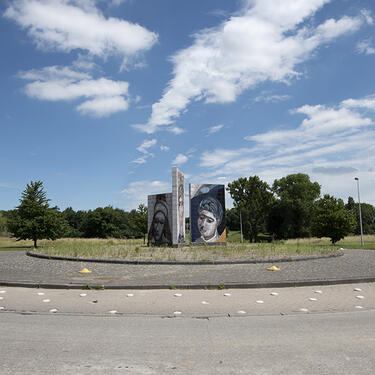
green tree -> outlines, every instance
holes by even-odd
[[[316,182],[311,182],[308,174],[292,174],[274,181],[272,189],[279,199],[273,205],[269,218],[268,227],[269,232],[274,234],[280,238],[296,238],[307,237],[311,235],[310,225],[311,217],[311,213],[314,201],[320,196],[320,185]]]
[[[23,192],[20,201],[20,205],[10,213],[7,223],[8,230],[19,240],[25,240],[29,239],[33,240],[35,249],[37,246],[37,241],[41,239],[49,239],[54,240],[62,236],[66,227],[66,223],[57,207],[51,208],[48,203],[50,200],[46,198],[46,194],[43,189],[43,184],[40,180],[35,182],[31,181]]]
[[[362,216],[363,234],[375,234],[375,208],[373,205],[366,203],[361,203],[361,212]],[[356,226],[354,232],[355,235],[360,235],[360,229],[359,208],[358,203],[356,203],[352,197],[348,197],[348,203],[344,206],[354,214],[356,221]]]
[[[327,193],[325,196],[314,203],[313,212],[311,224],[312,234],[320,238],[323,237],[329,237],[333,244],[342,239],[347,235],[353,232],[355,225],[355,219],[353,213],[345,208],[344,202],[340,199],[337,199]]]
[[[258,234],[265,230],[266,220],[274,198],[273,194],[268,184],[255,175],[248,178],[240,178],[228,184],[228,188],[227,189],[234,201],[234,205],[241,213],[244,238],[250,240],[250,242],[257,241],[258,239]]]
[[[146,237],[148,230],[148,209],[144,204],[140,204],[137,210],[134,218],[137,231],[141,233],[143,237],[144,243],[146,242]]]
[[[232,231],[239,231],[240,229],[240,218],[238,208],[234,207],[230,209],[227,209],[226,211],[225,216],[227,231],[227,234],[229,230]]]
[[[3,233],[5,233],[7,230],[7,221],[5,215],[4,216],[2,212],[0,212],[0,234]]]

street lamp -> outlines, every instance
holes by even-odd
[[[357,182],[358,199],[359,209],[360,226],[361,236],[361,246],[364,246],[363,234],[362,219],[361,208],[360,197],[359,182],[359,178],[357,177],[355,177],[355,179]]]

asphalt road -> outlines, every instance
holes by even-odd
[[[342,312],[375,310],[375,283],[366,283],[362,284],[350,284],[313,287],[241,289],[205,290],[92,290],[27,288],[9,287],[0,287],[0,315],[13,312],[36,314],[105,315],[130,316],[140,315],[161,316],[207,317],[228,316],[259,315],[273,315],[303,313]]]
[[[6,251],[0,252],[0,285],[38,286],[81,288],[87,285],[94,286],[103,285],[106,289],[115,288],[129,289],[142,288],[167,288],[174,285],[188,288],[197,287],[217,287],[221,285],[236,287],[286,286],[299,285],[320,285],[328,283],[375,281],[375,250],[345,250],[343,256],[325,259],[313,259],[301,261],[284,262],[276,265],[282,270],[275,272],[266,270],[274,263],[242,264],[214,265],[133,265],[62,261],[35,258],[27,256],[24,252]],[[79,271],[85,267],[92,271],[90,274],[80,274]]]
[[[34,374],[75,374],[125,374],[142,375],[165,374],[275,374],[302,375],[306,374],[349,375],[373,375],[375,366],[375,310],[343,313],[229,317],[220,317],[205,319],[148,317],[52,315],[24,315],[16,313],[1,313],[0,318],[0,351],[1,355],[0,370],[1,375]]]

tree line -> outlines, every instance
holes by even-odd
[[[232,230],[240,230],[240,221],[242,221],[243,237],[253,243],[264,238],[265,233],[270,240],[281,239],[311,237],[330,237],[333,244],[349,234],[360,234],[359,213],[358,206],[352,197],[348,197],[348,203],[344,204],[343,200],[327,194],[320,198],[321,194],[321,186],[316,182],[312,182],[307,174],[298,173],[289,175],[280,179],[275,180],[271,187],[257,176],[252,176],[248,178],[242,177],[228,184],[227,189],[234,201],[234,208],[226,211],[227,229]],[[364,234],[375,234],[375,207],[366,203],[361,203],[363,228]]]
[[[321,199],[321,186],[316,182],[312,182],[307,174],[299,173],[276,179],[271,187],[257,176],[242,177],[228,184],[227,189],[234,201],[234,208],[226,211],[226,224],[228,230],[240,230],[241,223],[244,238],[251,242],[315,236],[320,237],[330,237],[333,244],[349,234],[360,234],[359,215],[358,206],[350,196],[346,205],[342,200],[326,194]],[[94,238],[145,238],[147,231],[147,207],[142,204],[129,212],[109,206],[86,211],[82,210],[75,211],[70,207],[62,211],[56,206],[51,207],[41,181],[32,182],[26,186],[20,199],[20,203],[14,210],[0,211],[0,233],[9,232],[19,239],[32,239],[36,248],[38,239],[55,239],[63,237]],[[375,234],[375,207],[370,204],[362,203],[363,234]]]
[[[19,239],[22,240],[30,239],[34,241],[34,247],[37,247],[37,241],[41,239],[50,239],[52,240],[63,237],[90,238],[145,238],[147,231],[147,207],[141,204],[137,210],[134,209],[129,212],[109,206],[104,208],[100,207],[93,210],[81,210],[75,211],[70,207],[61,212],[57,206],[51,207],[45,193],[42,181],[30,182],[26,187],[20,199],[20,203],[14,210],[4,211],[0,211],[0,232],[9,232]]]

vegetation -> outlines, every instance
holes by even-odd
[[[358,206],[350,196],[346,205],[341,201],[333,197],[318,199],[320,195],[320,187],[318,183],[310,181],[309,175],[303,174],[292,174],[278,180],[275,180],[271,190],[265,189],[268,185],[256,176],[247,179],[241,178],[228,185],[228,190],[234,200],[234,208],[226,211],[228,232],[240,230],[240,211],[242,216],[244,238],[252,240],[251,236],[245,232],[252,228],[256,228],[256,241],[273,241],[316,236],[329,236],[334,243],[350,234],[360,234],[359,215]],[[375,207],[366,203],[361,203],[363,228],[363,234],[375,234]],[[268,199],[262,199],[265,195]],[[324,201],[326,205],[323,211]],[[246,212],[245,216],[242,212]]]
[[[277,198],[272,208],[268,223],[268,231],[273,234],[276,238],[282,239],[289,238],[299,238],[308,237],[312,234],[310,226],[312,209],[314,202],[320,195],[320,185],[316,182],[311,182],[309,176],[305,174],[293,174],[274,181],[272,189]]]
[[[244,244],[238,243],[231,243],[226,246],[187,246],[178,248],[164,247],[152,247],[142,246],[143,239],[133,240],[109,239],[61,239],[54,241],[41,241],[38,252],[47,255],[55,255],[85,258],[94,258],[119,259],[137,261],[208,261],[229,260],[276,259],[283,258],[287,259],[297,256],[306,256],[326,254],[337,254],[339,248],[331,245],[327,240],[310,240],[291,243],[284,242],[270,243],[248,243]]]
[[[270,242],[272,249],[277,248],[281,242],[289,244],[288,239],[316,236],[328,236],[334,244],[350,234],[360,234],[358,205],[350,196],[347,205],[333,197],[319,199],[321,186],[316,182],[312,182],[307,174],[292,174],[275,181],[271,187],[257,176],[239,178],[228,185],[227,189],[234,200],[234,207],[226,212],[228,243],[240,243],[240,215],[242,219],[243,237],[251,243]],[[147,232],[147,208],[143,204],[129,212],[109,206],[86,211],[82,210],[75,211],[71,206],[60,212],[59,207],[50,207],[41,181],[29,184],[22,195],[19,206],[14,210],[0,212],[0,235],[9,235],[10,231],[19,241],[17,247],[13,243],[11,248],[24,248],[28,246],[22,239],[32,239],[35,246],[40,239],[70,238],[109,239],[140,239],[139,244],[144,243]],[[361,203],[364,234],[375,234],[375,207],[366,203]],[[186,218],[187,229],[190,220]],[[352,226],[354,217],[356,225]],[[209,250],[216,251],[211,246]]]
[[[68,228],[62,237],[97,238],[144,238],[147,233],[147,207],[141,204],[137,210],[132,210],[129,212],[109,206],[103,208],[99,207],[94,210],[82,211],[81,210],[76,212],[70,207],[61,212],[63,217],[68,223]]]
[[[228,184],[228,188],[227,189],[234,201],[234,205],[241,216],[243,232],[244,238],[250,240],[250,242],[258,242],[258,234],[265,231],[266,223],[267,218],[274,199],[273,194],[268,184],[260,180],[261,179],[257,176],[247,178],[240,178]]]
[[[375,207],[370,204],[365,203],[361,203],[361,212],[362,216],[363,232],[366,234],[375,234]],[[355,203],[353,198],[349,196],[348,202],[345,206],[346,209],[352,212],[355,218],[355,224],[356,222],[355,228],[353,233],[356,235],[360,235],[360,228],[359,209],[358,204]]]
[[[6,234],[7,230],[7,221],[5,216],[3,212],[0,211],[0,234]]]
[[[329,237],[332,243],[334,244],[349,234],[352,233],[355,227],[355,218],[352,212],[346,209],[344,203],[341,199],[337,199],[327,194],[326,195],[314,203],[311,227],[313,235],[320,237]]]
[[[47,239],[54,240],[62,236],[66,225],[65,221],[59,213],[57,208],[50,208],[46,194],[43,190],[43,184],[40,180],[35,182],[31,181],[26,187],[20,200],[20,205],[13,211],[9,214],[7,221],[7,229],[19,240],[24,240],[31,239],[35,248],[37,247],[37,241],[41,239]]]

